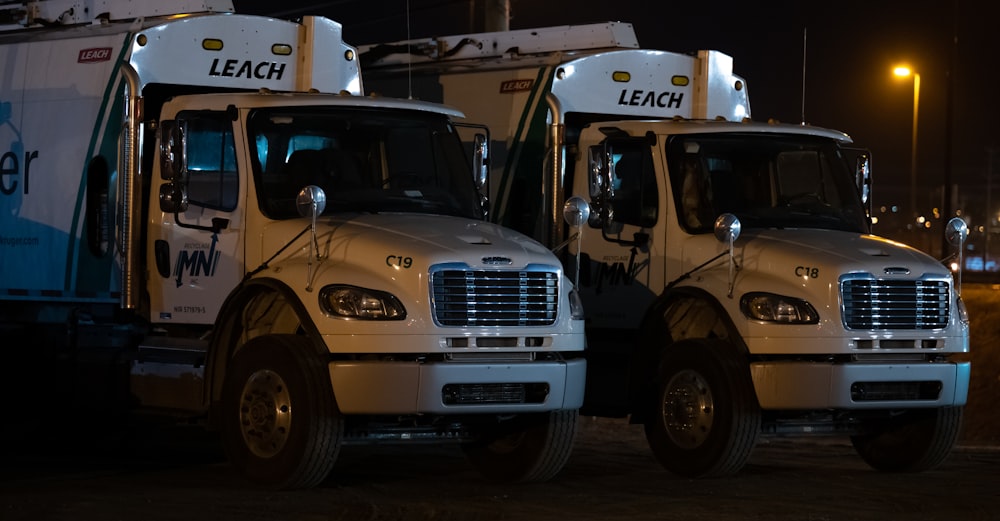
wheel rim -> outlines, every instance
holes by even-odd
[[[712,394],[707,382],[698,372],[691,370],[684,370],[675,374],[669,381],[664,390],[661,412],[665,429],[668,435],[677,446],[686,449],[696,448],[703,444],[710,434],[714,418],[714,403]]]
[[[267,458],[272,457],[280,452],[288,440],[292,415],[291,399],[286,384],[278,373],[270,370],[260,370],[252,374],[247,380],[242,390],[239,412],[240,429],[247,447],[256,457]]]

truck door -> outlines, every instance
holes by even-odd
[[[245,198],[246,188],[239,175],[232,117],[224,112],[202,111],[182,111],[172,120],[162,120],[158,134],[159,160],[155,162],[151,194],[149,242],[149,284],[151,321],[163,323],[212,324],[224,300],[240,280],[244,272],[244,245],[241,231],[244,213],[242,202]]]
[[[586,262],[582,261],[581,292],[588,319],[588,328],[637,329],[643,316],[633,310],[646,308],[656,296],[659,278],[650,268],[650,262],[663,246],[654,239],[653,230],[661,213],[660,197],[651,147],[647,139],[610,139],[589,148],[589,157],[581,159],[589,162],[589,191],[597,216],[593,216],[589,225],[582,228],[582,246]]]

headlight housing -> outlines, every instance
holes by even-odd
[[[743,295],[740,302],[743,314],[753,320],[789,324],[816,324],[819,320],[819,316],[814,307],[806,301],[800,299],[764,292],[754,292]]]
[[[391,293],[348,285],[332,285],[323,287],[319,294],[319,303],[324,312],[331,316],[364,320],[402,320],[406,318],[405,306]]]
[[[957,296],[956,300],[958,315],[959,319],[963,325],[968,326],[970,322],[968,313],[967,308],[961,296]]]

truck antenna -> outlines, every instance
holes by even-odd
[[[802,73],[801,102],[801,125],[806,125],[805,107],[806,101],[805,93],[806,89],[806,68],[807,46],[807,27],[803,27],[802,59]]]

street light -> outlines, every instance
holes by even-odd
[[[912,112],[913,116],[912,128],[911,151],[911,175],[910,198],[910,205],[915,216],[919,213],[917,209],[916,200],[917,187],[916,178],[917,165],[916,160],[917,155],[918,119],[920,80],[920,75],[907,66],[898,66],[894,68],[893,73],[899,77],[906,77],[913,76],[913,108]]]

